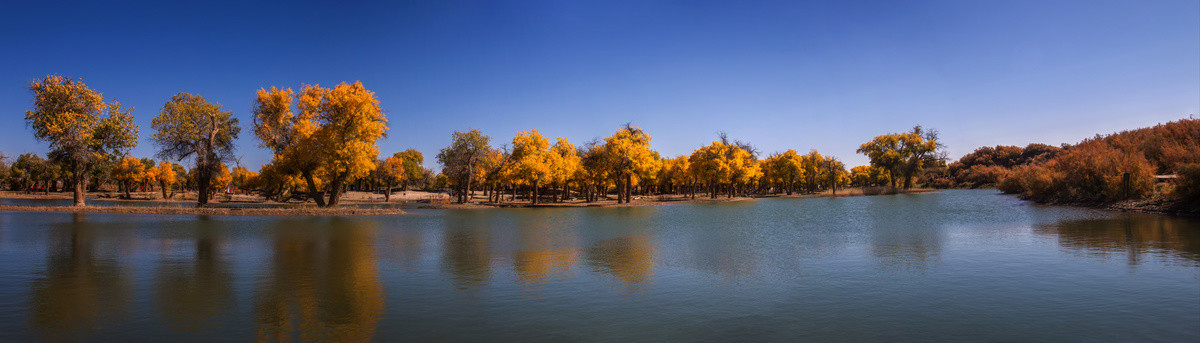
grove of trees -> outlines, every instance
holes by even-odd
[[[114,190],[126,198],[154,196],[169,199],[181,192],[195,192],[198,206],[204,206],[216,192],[255,193],[277,201],[310,200],[323,207],[336,206],[346,190],[375,191],[390,202],[394,189],[448,190],[458,203],[471,202],[478,191],[491,203],[513,202],[522,197],[531,204],[579,199],[591,203],[614,196],[620,205],[641,197],[672,195],[677,199],[705,194],[708,198],[827,192],[835,194],[841,187],[908,189],[923,183],[927,187],[993,187],[1041,202],[1102,202],[1167,194],[1184,199],[1200,199],[1200,119],[1185,119],[1152,127],[1096,137],[1062,147],[1040,144],[982,147],[948,165],[937,131],[921,128],[876,136],[857,148],[871,163],[849,169],[838,159],[812,150],[805,155],[793,149],[764,156],[752,145],[720,134],[717,139],[680,156],[663,156],[651,147],[651,135],[629,122],[608,136],[577,144],[560,137],[552,140],[534,128],[520,133],[494,148],[492,138],[475,129],[453,132],[449,144],[436,155],[440,174],[423,167],[424,154],[412,149],[386,154],[379,152],[378,140],[387,136],[388,121],[377,97],[360,82],[338,84],[331,88],[303,84],[299,92],[275,87],[259,89],[253,100],[253,131],[261,147],[272,151],[272,160],[255,172],[238,163],[234,143],[240,132],[239,122],[229,111],[197,94],[179,93],[169,99],[151,123],[158,161],[128,155],[139,135],[129,110],[76,80],[51,74],[28,85],[35,98],[25,118],[36,139],[49,144],[50,152],[44,157],[27,152],[14,158],[0,153],[0,182],[9,189],[50,193],[71,186],[75,206],[83,206],[86,191]],[[1155,175],[1177,175],[1177,182],[1155,184]],[[190,169],[176,162],[191,161]]]

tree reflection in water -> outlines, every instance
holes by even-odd
[[[544,283],[553,277],[565,278],[569,276],[574,266],[578,252],[576,245],[574,231],[567,225],[556,225],[545,216],[534,216],[522,222],[521,227],[517,228],[518,247],[513,260],[513,265],[520,285],[525,287],[527,291],[539,291]]]
[[[96,248],[97,242],[93,231],[105,229],[85,221],[87,214],[75,213],[71,222],[53,229],[55,238],[50,241],[51,247],[46,264],[44,276],[33,281],[30,300],[32,326],[48,341],[76,340],[90,335],[104,326],[114,324],[122,319],[122,314],[128,310],[132,292],[132,281],[127,268],[121,265],[115,256],[97,256]]]
[[[305,220],[283,220],[276,223],[274,248],[269,279],[262,283],[257,295],[256,311],[259,327],[257,334],[259,341],[315,340],[320,341],[367,341],[372,339],[384,307],[384,297],[376,266],[374,243],[375,230],[371,221],[336,218],[322,218]]]
[[[477,290],[491,282],[491,268],[493,252],[490,231],[484,218],[465,211],[462,215],[448,216],[443,239],[443,254],[441,264],[443,270],[449,273],[451,280],[459,290]]]
[[[626,286],[625,290],[632,293],[640,290],[643,285],[651,281],[654,271],[655,248],[652,238],[645,234],[636,234],[630,236],[608,239],[597,242],[587,250],[588,263],[595,272],[611,275]]]
[[[1138,265],[1144,258],[1158,256],[1170,257],[1162,260],[1179,262],[1180,259],[1192,262],[1191,265],[1200,265],[1200,230],[1196,230],[1200,223],[1195,219],[1157,215],[1125,214],[1115,218],[1074,220],[1036,226],[1033,232],[1057,238],[1059,245],[1079,254],[1109,259],[1116,255],[1124,255],[1129,265]]]
[[[156,271],[157,302],[164,317],[173,329],[192,332],[211,327],[214,319],[230,312],[234,307],[234,298],[229,263],[223,257],[224,241],[228,234],[222,231],[221,222],[208,218],[203,218],[187,224],[195,224],[188,233],[188,237],[195,237],[192,255],[176,256],[160,259]]]
[[[889,269],[925,271],[940,259],[945,240],[946,231],[945,223],[939,222],[937,217],[928,214],[939,210],[935,201],[915,201],[910,196],[890,196],[866,199],[869,203],[870,235],[871,252],[874,259],[882,268]]]

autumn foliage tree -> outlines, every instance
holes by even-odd
[[[788,195],[792,195],[798,184],[805,176],[805,171],[802,164],[802,159],[796,150],[789,149],[783,153],[770,156],[763,161],[763,172],[766,179]]]
[[[403,186],[403,190],[407,191],[410,184],[422,178],[425,171],[422,165],[424,158],[423,154],[419,151],[413,149],[409,149],[392,154],[393,156],[401,160],[404,173],[403,177],[398,180]]]
[[[401,182],[407,178],[407,175],[405,165],[405,158],[397,156],[393,156],[383,160],[381,167],[381,175],[386,187],[385,190],[385,202],[390,200],[390,196],[392,192],[393,185],[398,182]]]
[[[374,93],[368,90],[359,81],[349,85],[344,82],[332,88],[325,88],[315,85],[305,85],[295,98],[291,89],[260,89],[253,108],[255,132],[263,145],[274,152],[273,163],[288,173],[299,173],[307,183],[311,198],[321,207],[336,206],[347,181],[366,176],[375,166],[375,158],[379,155],[377,141],[386,135],[387,120]],[[318,178],[325,180],[326,187],[318,187]],[[329,202],[325,201],[324,189],[329,192]],[[291,107],[294,100],[296,111]]]
[[[83,82],[56,75],[50,75],[30,83],[29,88],[34,94],[33,110],[26,112],[25,119],[34,132],[35,139],[50,143],[51,156],[65,164],[73,187],[75,206],[85,206],[85,187],[88,177],[88,171],[95,162],[113,155],[122,155],[137,144],[138,129],[129,112],[115,101],[106,104],[102,95],[86,86]]]
[[[516,178],[531,186],[532,190],[531,203],[537,205],[539,198],[539,188],[544,184],[551,182],[554,176],[554,166],[557,155],[551,153],[548,139],[535,130],[517,133],[512,142],[513,146],[512,158],[515,162],[514,171]]]
[[[118,181],[126,199],[131,198],[131,189],[136,184],[141,182],[147,178],[147,174],[143,164],[139,159],[132,156],[124,156],[116,165],[112,173],[114,179]]]
[[[467,132],[453,132],[451,145],[441,150],[437,156],[438,161],[443,167],[442,173],[446,175],[448,180],[454,185],[457,192],[457,203],[466,203],[473,183],[478,182],[476,178],[491,149],[489,145],[490,138],[477,130],[473,129]]]
[[[47,179],[50,173],[49,166],[51,162],[44,159],[39,155],[31,153],[25,153],[18,156],[10,168],[10,177],[13,184],[21,188],[28,194],[35,186]],[[48,185],[42,188],[47,189]]]
[[[552,170],[553,175],[552,180],[559,188],[559,194],[558,201],[564,201],[570,196],[570,187],[569,183],[578,178],[581,165],[581,159],[574,145],[564,138],[560,137],[550,149],[551,159],[553,161]]]
[[[230,185],[234,188],[240,191],[246,191],[251,187],[252,181],[254,178],[258,177],[258,173],[250,170],[242,166],[237,166],[230,171],[232,179]]]
[[[153,119],[152,126],[155,131],[153,137],[155,144],[161,148],[157,155],[162,158],[180,160],[192,158],[194,162],[195,176],[198,189],[197,206],[205,206],[209,201],[209,189],[213,189],[213,178],[225,168],[222,162],[232,160],[235,148],[234,143],[240,132],[237,119],[232,117],[232,112],[222,110],[220,104],[208,102],[203,96],[186,93],[178,93],[164,105],[159,115]]]
[[[159,185],[163,198],[168,199],[170,198],[175,194],[167,192],[177,183],[178,176],[171,162],[167,161],[162,161],[156,166],[147,170],[147,175]]]
[[[628,203],[630,199],[630,189],[634,180],[634,176],[638,174],[646,174],[647,170],[655,165],[657,159],[650,148],[651,137],[638,127],[627,124],[612,135],[606,138],[603,146],[605,162],[618,186],[618,203]]]
[[[937,141],[938,135],[937,131],[927,131],[917,125],[912,131],[904,133],[895,133],[877,136],[870,141],[861,145],[856,151],[869,157],[871,165],[887,169],[892,176],[891,185],[895,189],[897,178],[901,180],[905,189],[911,188],[916,174],[924,166],[932,162],[943,158],[939,153],[940,146]]]

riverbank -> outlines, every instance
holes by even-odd
[[[1200,218],[1200,201],[1190,201],[1178,199],[1171,199],[1156,197],[1148,199],[1135,199],[1113,202],[1091,203],[1063,202],[1053,202],[1039,203],[1045,205],[1081,207],[1091,208],[1109,211],[1143,213],[1170,215],[1176,216]],[[1013,195],[1028,201],[1033,201],[1019,195]]]
[[[154,192],[133,193],[133,199],[120,199],[118,193],[88,193],[88,201],[98,201],[125,203],[132,205],[74,207],[70,206],[24,205],[0,205],[0,211],[142,214],[220,215],[265,216],[340,216],[363,215],[392,215],[406,213],[398,207],[410,204],[426,209],[544,208],[595,207],[643,207],[690,203],[720,203],[746,201],[753,201],[760,198],[788,198],[843,197],[937,192],[935,189],[916,189],[893,191],[874,188],[849,188],[839,190],[835,193],[827,191],[808,194],[795,193],[791,195],[777,194],[736,197],[719,196],[713,199],[705,194],[697,194],[695,198],[683,195],[634,196],[630,203],[618,204],[615,199],[603,199],[592,202],[575,199],[559,202],[546,202],[534,205],[523,199],[512,201],[490,202],[480,192],[466,204],[449,203],[447,194],[418,191],[394,193],[389,201],[384,201],[383,195],[369,192],[347,192],[342,200],[342,205],[376,205],[397,206],[392,208],[315,208],[312,202],[279,202],[267,200],[258,195],[219,195],[213,199],[212,206],[201,208],[179,205],[195,203],[186,193],[170,199],[155,198]],[[71,193],[30,194],[15,192],[0,192],[0,198],[38,200],[71,200]],[[245,204],[273,206],[279,207],[223,207],[227,205],[237,206]],[[167,204],[175,206],[140,206],[155,203]]]
[[[783,194],[773,194],[733,197],[728,197],[724,195],[712,198],[705,194],[696,194],[695,198],[685,195],[670,194],[647,196],[633,196],[629,203],[618,204],[615,199],[602,199],[591,202],[587,202],[581,199],[573,199],[561,202],[545,202],[534,205],[527,200],[521,199],[513,201],[489,202],[486,197],[479,195],[472,197],[471,201],[463,204],[453,203],[432,203],[420,208],[441,209],[478,209],[501,208],[559,208],[582,207],[641,207],[696,203],[718,203],[748,201],[753,201],[762,198],[800,198],[845,197],[902,194],[914,194],[935,192],[939,190],[928,188],[918,188],[906,190],[885,190],[881,188],[849,188],[840,189],[836,192],[825,191],[807,194],[795,193],[791,195]]]
[[[402,210],[394,208],[381,209],[361,208],[312,208],[306,207],[284,208],[245,208],[223,207],[155,207],[111,206],[104,207],[94,206],[77,207],[67,206],[40,206],[0,205],[0,211],[23,212],[95,213],[124,214],[192,215],[256,216],[354,216],[377,215],[397,215],[407,213]]]
[[[1187,201],[1176,199],[1141,199],[1139,200],[1128,200],[1097,206],[1093,206],[1109,210],[1127,212],[1150,213],[1163,214],[1188,217],[1200,218],[1200,201]]]

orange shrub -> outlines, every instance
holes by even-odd
[[[1180,198],[1192,200],[1200,200],[1200,163],[1189,163],[1187,164],[1182,164],[1177,167],[1177,173],[1178,177],[1175,181],[1175,194]]]
[[[1001,181],[1010,172],[1008,168],[994,165],[990,166],[980,165],[974,165],[969,168],[960,175],[958,179],[962,182],[967,182],[975,185],[990,184],[995,184]]]
[[[1062,178],[1058,171],[1043,165],[1023,165],[1015,168],[997,185],[1000,190],[1007,193],[1017,194],[1024,198],[1042,202],[1047,202],[1053,200],[1053,196],[1059,193],[1056,188]]]
[[[1090,145],[1073,148],[1069,150],[1053,161],[1051,167],[1060,172],[1062,187],[1058,198],[1069,201],[1092,202],[1100,202],[1143,197],[1150,193],[1153,188],[1154,178],[1154,167],[1140,152],[1124,151],[1105,145]],[[1127,172],[1129,176],[1128,186],[1124,182],[1124,176]]]
[[[1041,202],[1077,202],[1092,203],[1144,197],[1152,191],[1154,180],[1153,167],[1147,159],[1139,153],[1124,151],[1102,144],[1088,144],[1074,147],[1052,160],[1040,166],[1021,166],[1016,169],[998,185],[1004,192],[1017,193],[1026,198]],[[1129,173],[1129,181],[1127,186],[1124,180],[1125,173]]]

